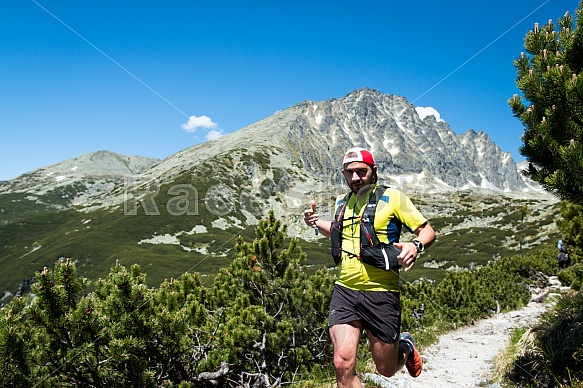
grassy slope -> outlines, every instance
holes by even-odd
[[[172,206],[188,206],[187,198],[181,203],[176,201],[181,195],[169,193],[171,186],[161,186],[148,213],[140,204],[136,215],[126,215],[122,206],[113,209],[82,213],[73,209],[37,214],[0,226],[0,290],[16,291],[21,281],[46,266],[51,266],[60,257],[75,259],[81,275],[94,279],[105,276],[118,259],[126,267],[138,262],[148,277],[148,283],[155,287],[166,278],[179,276],[186,271],[200,272],[209,281],[219,268],[226,266],[233,259],[235,242],[238,234],[248,241],[254,239],[254,226],[244,228],[245,218],[240,211],[242,204],[234,201],[235,210],[221,216],[210,213],[205,201],[215,201],[216,207],[230,207],[229,198],[221,199],[219,195],[206,195],[216,182],[213,177],[221,174],[215,164],[210,163],[194,172],[187,172],[177,178],[171,185],[187,185],[196,188],[199,204],[194,215],[170,213]],[[446,204],[442,198],[421,197],[413,199],[430,221],[438,233],[438,241],[420,257],[414,271],[402,274],[409,281],[422,277],[441,280],[445,269],[456,266],[467,267],[472,263],[480,266],[495,258],[515,254],[521,243],[525,250],[539,240],[541,230],[552,227],[558,207],[540,210],[535,201],[471,195],[463,192]],[[307,253],[310,270],[333,265],[329,253],[329,241],[323,238],[311,243],[301,241],[302,249]],[[194,250],[187,251],[177,245],[161,244],[137,244],[141,241],[165,234],[178,237],[181,245]],[[227,187],[242,187],[241,174],[232,174],[232,181],[220,180]],[[251,168],[251,160],[231,164],[223,161],[224,168]],[[192,230],[196,226],[205,226],[207,233],[176,235],[180,232]],[[238,226],[225,227],[215,223],[220,218]],[[269,160],[262,161],[259,154],[260,165],[254,166],[263,170],[268,167]],[[260,217],[266,215],[268,210],[257,207],[254,213]],[[522,217],[521,207],[533,208],[533,213]],[[553,241],[558,237],[555,231],[550,236],[542,235]],[[467,226],[467,220],[482,221],[473,223],[480,226]],[[414,236],[403,236],[404,242]],[[155,209],[159,215],[151,215]],[[262,191],[256,196],[265,196]],[[429,266],[433,262],[440,266]]]

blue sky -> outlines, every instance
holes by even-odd
[[[163,158],[212,137],[231,133],[301,101],[339,98],[364,86],[405,97],[417,107],[434,107],[457,135],[469,129],[486,132],[503,151],[509,151],[517,162],[523,159],[518,152],[523,126],[511,113],[506,101],[517,91],[515,84],[516,73],[512,62],[523,50],[523,36],[537,22],[553,21],[578,7],[578,0],[523,0],[479,2],[459,1],[293,1],[199,1],[21,0],[3,0],[0,4],[0,181],[12,178],[28,171],[97,150],[112,150],[123,154]]]

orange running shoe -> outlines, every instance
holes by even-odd
[[[405,365],[409,373],[413,377],[417,377],[421,374],[423,363],[422,359],[415,346],[413,338],[411,334],[407,332],[403,332],[400,337],[400,341],[408,342],[413,350],[413,352],[409,356],[407,360]]]

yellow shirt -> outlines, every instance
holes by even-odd
[[[340,274],[337,283],[352,289],[368,291],[399,291],[399,280],[398,271],[388,271],[363,263],[355,256],[360,254],[360,219],[373,191],[371,190],[367,194],[357,199],[355,195],[351,195],[345,209],[342,234],[342,259],[340,265]],[[378,202],[374,222],[375,231],[380,242],[387,243],[399,242],[402,226],[411,232],[426,223],[427,221],[415,207],[407,196],[399,190],[392,188],[387,188]],[[344,195],[337,197],[336,208],[344,197]]]

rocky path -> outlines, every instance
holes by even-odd
[[[367,374],[364,380],[385,388],[403,387],[420,388],[418,387],[453,388],[487,386],[488,378],[492,372],[493,360],[508,344],[510,332],[516,327],[532,326],[548,305],[539,301],[546,298],[533,294],[533,299],[524,309],[500,314],[478,321],[475,324],[452,331],[441,336],[437,343],[423,350],[422,355],[424,362],[424,368],[422,374],[417,378],[410,377],[405,368],[390,379],[384,379],[372,374]],[[559,286],[556,279],[552,279],[552,285],[549,289],[542,291],[545,295]]]

